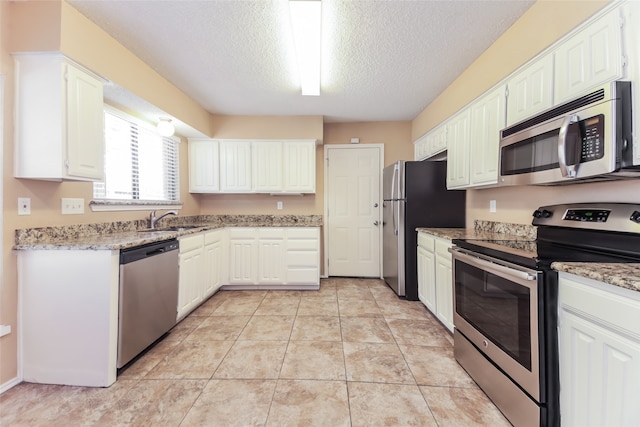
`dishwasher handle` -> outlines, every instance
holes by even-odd
[[[175,250],[179,249],[179,242],[175,239],[174,239],[157,242],[120,250],[120,265],[122,265],[141,260],[147,258],[160,255]]]

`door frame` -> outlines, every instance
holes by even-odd
[[[384,143],[372,143],[370,144],[324,144],[324,187],[323,191],[324,195],[324,210],[323,243],[324,250],[323,253],[323,278],[329,278],[329,217],[328,212],[329,192],[328,194],[329,187],[328,170],[329,150],[357,149],[372,148],[377,148],[379,151],[379,179],[380,205],[381,207],[384,160]],[[378,227],[379,253],[380,279],[383,279],[382,262],[382,227]],[[380,209],[378,221],[382,224],[382,209]]]

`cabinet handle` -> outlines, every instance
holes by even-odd
[[[379,220],[378,222],[377,220],[373,222],[373,225],[378,226],[379,224]]]

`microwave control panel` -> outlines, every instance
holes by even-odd
[[[604,115],[598,115],[596,116],[582,120],[579,123],[581,129],[582,139],[581,158],[579,163],[583,163],[602,158],[604,155]]]

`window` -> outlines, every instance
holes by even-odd
[[[94,199],[99,200],[175,202],[179,200],[178,142],[172,138],[160,136],[153,127],[114,109],[108,108],[104,113],[105,145],[105,182],[94,182]]]

